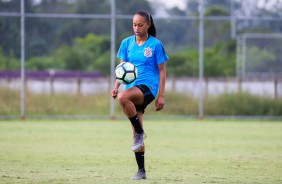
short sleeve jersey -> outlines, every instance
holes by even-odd
[[[138,77],[133,83],[126,85],[126,89],[139,85],[143,84],[149,87],[153,95],[156,97],[159,89],[159,70],[158,65],[166,62],[169,58],[165,51],[165,50],[161,42],[153,36],[149,36],[149,37],[144,44],[140,46],[136,44],[136,39],[135,34],[123,40],[120,46],[117,56],[120,59],[126,62],[130,62],[136,66],[138,71]]]

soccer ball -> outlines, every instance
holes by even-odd
[[[116,66],[115,73],[116,79],[119,83],[124,84],[129,84],[136,80],[138,74],[137,69],[132,63],[127,62],[123,62]]]

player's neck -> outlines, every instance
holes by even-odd
[[[136,36],[136,41],[137,45],[141,46],[142,45],[146,42],[149,37],[149,35],[147,34],[143,36]]]

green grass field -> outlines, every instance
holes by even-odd
[[[17,121],[2,121],[0,123],[0,183],[78,183],[85,184],[89,183],[108,184],[141,183],[163,184],[170,183],[225,183],[229,184],[248,183],[282,183],[282,122],[254,121],[232,121],[164,120],[148,120],[144,122],[148,137],[146,141],[146,166],[148,179],[144,181],[132,181],[131,178],[137,170],[134,155],[131,151],[132,134],[130,124],[127,120],[112,121],[108,120],[78,121],[69,121],[65,120],[59,121],[46,120],[42,121],[28,120],[23,122]]]

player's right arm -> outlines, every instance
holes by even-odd
[[[111,95],[114,99],[116,98],[118,94],[118,90],[120,86],[120,84],[116,79],[114,89],[112,90]],[[120,63],[125,62],[122,60],[120,60]]]
[[[111,93],[111,96],[115,99],[117,97],[118,93],[118,91],[120,84],[117,80],[115,83],[115,86]]]

